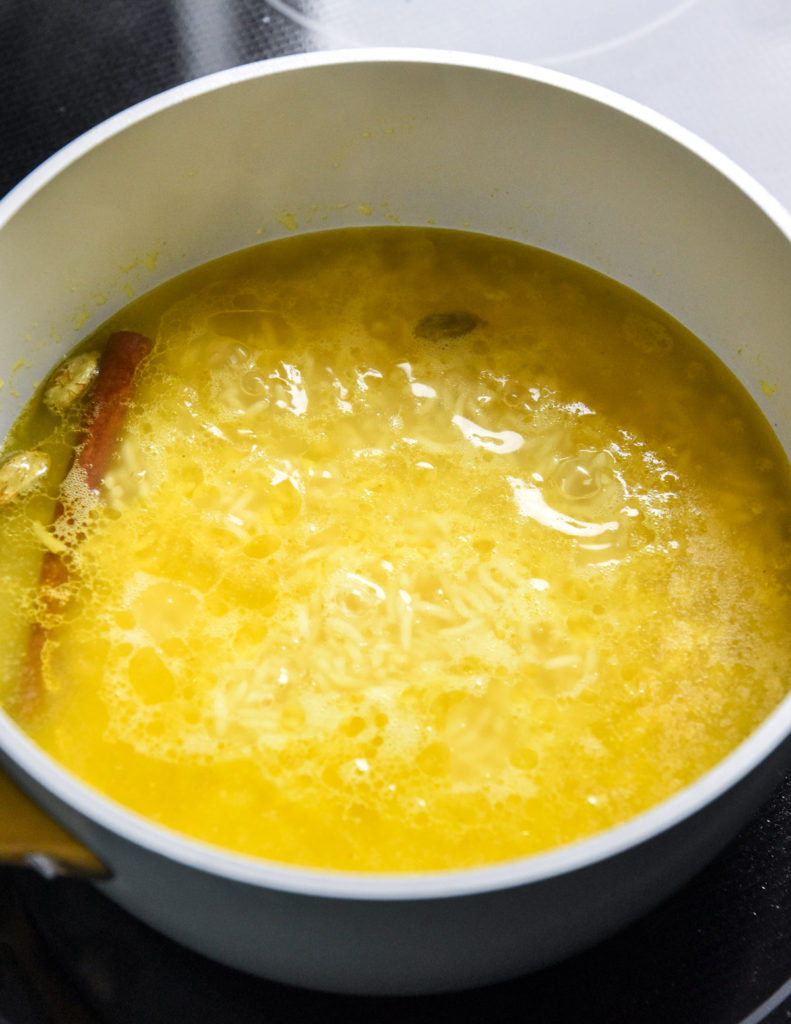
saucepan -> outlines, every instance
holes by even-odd
[[[791,451],[791,217],[753,180],[703,141],[634,102],[555,72],[495,58],[424,50],[387,49],[292,56],[233,69],[185,85],[144,102],[88,132],[38,168],[0,203],[0,431],[5,432],[50,366],[87,331],[138,293],[198,263],[267,239],[336,227],[392,223],[463,228],[527,242],[582,262],[636,290],[668,311],[709,344],[756,399],[787,451]],[[791,702],[788,698],[746,741],[706,775],[659,806],[604,834],[545,854],[482,868],[404,875],[359,874],[290,868],[224,852],[154,825],[100,795],[57,766],[6,717],[0,714],[0,745],[5,773],[0,850],[46,871],[81,870],[113,900],[177,941],[237,968],[289,983],[343,992],[408,993],[449,990],[503,979],[549,964],[611,933],[682,885],[737,832],[779,782],[791,761]],[[35,822],[24,808],[30,798],[40,810]]]

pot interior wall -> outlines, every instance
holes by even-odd
[[[54,179],[21,186],[39,188],[0,230],[0,379],[0,430],[4,433],[46,368],[129,298],[203,260],[285,234],[359,224],[433,224],[503,235],[559,252],[601,270],[650,297],[704,338],[745,381],[784,441],[791,407],[782,354],[787,325],[791,320],[791,248],[786,237],[758,207],[708,163],[639,120],[558,85],[509,72],[412,60],[358,60],[286,70],[276,61],[258,77],[220,78],[218,87],[161,107],[142,120],[136,112],[122,116],[123,131],[97,131],[94,146],[69,163],[69,152],[54,161],[67,164]]]

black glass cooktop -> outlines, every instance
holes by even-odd
[[[753,1024],[791,1020],[791,777],[729,848],[677,896],[618,936],[558,966],[510,983],[457,995],[406,999],[364,999],[303,992],[238,974],[184,950],[128,916],[88,883],[72,880],[47,881],[28,871],[0,868],[0,1024],[170,1024],[199,1021],[203,1024],[410,1022],[417,1024],[530,1021],[539,1024],[677,1024]],[[325,43],[316,32],[323,4],[225,0],[0,0],[0,196],[59,147],[110,115],[161,90],[206,73],[253,60],[318,48]],[[402,0],[405,19],[422,0]]]

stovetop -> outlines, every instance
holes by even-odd
[[[161,90],[215,70],[281,54],[360,45],[428,46],[490,53],[540,63],[605,85],[653,107],[706,138],[749,171],[787,206],[791,206],[791,2],[782,0],[470,0],[0,0],[0,196],[54,151],[102,119]],[[737,839],[680,893],[621,934],[563,964],[510,983],[457,995],[399,999],[352,998],[304,992],[245,976],[190,953],[133,919],[87,882],[43,879],[22,869],[0,869],[0,1024],[181,1024],[254,1024],[359,1022],[433,1024],[522,1020],[544,1024],[677,1024],[777,1024],[791,1017],[791,776]]]

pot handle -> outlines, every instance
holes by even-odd
[[[32,867],[47,878],[67,876],[106,880],[111,873],[97,857],[44,812],[36,803],[23,793],[0,766],[0,864]]]

